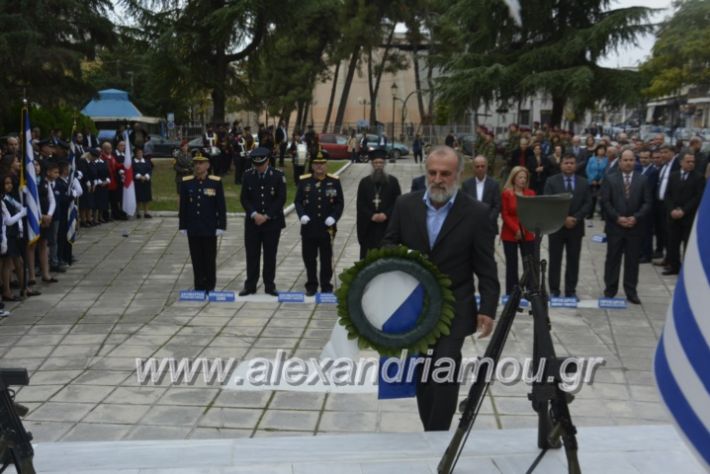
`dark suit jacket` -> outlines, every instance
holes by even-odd
[[[470,335],[475,331],[478,312],[495,318],[500,290],[496,263],[494,259],[494,243],[495,235],[492,225],[481,225],[488,222],[488,209],[462,192],[457,193],[454,203],[445,220],[435,243],[430,247],[427,229],[427,208],[423,200],[424,192],[420,191],[403,195],[398,198],[383,241],[383,246],[401,244],[425,254],[452,282],[451,288],[455,297],[455,314],[450,333],[460,336]],[[478,279],[478,287],[481,298],[480,311],[477,307],[475,297],[474,273]]]
[[[620,172],[608,174],[603,183],[600,191],[602,205],[606,216],[606,233],[611,234],[617,234],[641,235],[646,229],[641,224],[643,220],[650,217],[653,196],[646,177],[635,171],[632,176],[629,200],[624,197],[624,174]],[[616,221],[619,216],[628,217],[634,216],[638,222],[632,229],[623,228]]]
[[[515,166],[521,166],[522,161],[532,175],[535,170],[537,165],[535,157],[532,148],[527,148],[525,152],[525,156],[520,156],[522,155],[522,151],[519,147],[512,152],[511,156],[508,161],[508,166],[511,171]]]
[[[696,171],[689,173],[685,182],[681,182],[681,171],[677,171],[670,174],[665,199],[666,210],[668,214],[674,209],[681,208],[685,214],[680,221],[692,223],[703,193],[705,184],[705,178]]]
[[[659,175],[659,169],[654,166],[655,165],[651,165],[647,168],[641,170],[641,174],[647,178],[648,184],[653,193],[655,192],[658,183]],[[654,196],[655,198],[655,193]]]
[[[592,205],[591,198],[591,192],[587,180],[575,174],[574,179],[574,187],[568,215],[577,219],[577,223],[573,228],[569,229],[563,226],[558,232],[581,237],[585,234],[585,227],[584,218],[589,214]],[[565,186],[565,176],[561,173],[547,178],[544,190],[544,195],[566,193]]]
[[[426,189],[426,177],[427,176],[424,175],[413,178],[411,184],[411,188],[410,192],[421,191],[425,191]]]
[[[498,232],[498,227],[497,223],[501,208],[501,194],[498,182],[488,177],[485,178],[483,191],[482,202],[489,207],[489,216],[491,221],[495,227],[496,235]],[[474,177],[465,181],[462,185],[462,191],[475,200],[477,200],[476,184],[476,178]]]

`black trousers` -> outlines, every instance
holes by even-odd
[[[575,294],[578,280],[580,256],[583,236],[561,230],[548,236],[549,250],[549,282],[550,294],[560,294],[561,267],[563,250],[566,251],[565,287],[564,291],[566,296],[571,296]]]
[[[668,213],[664,202],[657,199],[655,199],[653,208],[654,228],[656,239],[656,243],[655,252],[662,252],[667,249],[668,239],[668,234],[667,230],[668,224]]]
[[[198,291],[214,291],[216,284],[216,268],[217,236],[188,236],[188,244],[193,268],[194,282],[194,289]]]
[[[418,365],[417,370],[418,376],[417,380],[416,395],[419,415],[425,431],[448,431],[457,408],[459,391],[458,372],[461,365],[462,356],[461,351],[465,338],[457,335],[448,335],[440,338],[435,345],[430,367],[433,368],[437,366],[437,360],[448,358],[456,363],[452,381],[441,381],[437,382],[432,379],[432,369],[427,373],[423,373],[422,364]],[[440,367],[449,367],[446,363]],[[425,382],[422,376],[427,377]]]
[[[302,254],[307,274],[307,281],[305,287],[308,292],[313,292],[317,291],[319,284],[317,273],[317,265],[318,255],[320,255],[320,286],[322,292],[328,293],[333,291],[333,286],[331,282],[333,273],[332,268],[332,249],[330,237],[328,235],[317,237],[302,237]]]
[[[607,249],[604,278],[605,286],[605,293],[615,296],[618,290],[621,266],[623,257],[624,270],[623,285],[626,296],[637,295],[637,289],[639,269],[639,262],[643,235],[629,235],[626,233],[619,234],[615,233],[608,233],[607,238]]]
[[[256,291],[259,276],[262,250],[263,248],[264,262],[263,271],[262,275],[265,291],[275,290],[275,277],[277,250],[280,237],[280,229],[272,230],[261,230],[257,225],[247,224],[245,227],[245,245],[247,264],[247,277],[243,288],[253,291]]]
[[[421,150],[413,152],[415,163],[422,162],[423,162],[423,151]]]
[[[655,211],[656,202],[654,201],[651,215],[643,221],[644,233],[641,250],[640,257],[643,258],[651,259],[653,254],[653,239],[654,235],[655,219],[653,218]]]
[[[286,142],[282,142],[279,146],[279,167],[282,168],[284,167],[284,161],[287,144]]]
[[[64,218],[59,220],[59,229],[57,242],[58,250],[58,257],[59,261],[71,265],[72,261],[72,245],[69,241],[67,237],[68,229],[68,219]]]
[[[669,223],[668,232],[667,257],[667,263],[671,270],[676,272],[680,270],[681,262],[681,243],[685,252],[688,242],[693,223],[692,219],[670,219]]]
[[[118,189],[109,191],[109,198],[111,217],[113,219],[122,219],[126,218],[126,213],[122,209],[123,186],[120,186]]]
[[[535,244],[534,241],[511,242],[507,241],[503,241],[504,251],[506,263],[506,294],[510,295],[515,286],[519,283],[518,257],[517,255],[519,247],[520,251],[521,257],[534,253]]]
[[[244,172],[245,160],[240,154],[234,154],[234,161],[235,173],[234,180],[235,184],[242,184],[242,177]]]

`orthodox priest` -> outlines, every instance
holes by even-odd
[[[384,149],[377,149],[371,152],[370,161],[372,169],[370,175],[362,178],[359,184],[357,194],[357,235],[360,246],[360,259],[364,258],[370,249],[379,248],[387,227],[397,197],[401,195],[401,189],[397,178],[385,172],[387,153]]]

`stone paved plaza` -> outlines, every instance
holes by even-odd
[[[79,260],[55,285],[38,285],[43,295],[10,306],[13,315],[0,321],[0,364],[5,367],[27,367],[32,385],[18,389],[17,400],[32,409],[24,422],[38,441],[77,441],[146,440],[280,436],[308,436],[323,433],[421,432],[414,400],[378,401],[374,393],[356,394],[280,391],[246,391],[197,383],[193,386],[151,385],[138,384],[134,359],[152,357],[214,357],[248,359],[261,356],[273,358],[278,348],[294,356],[318,357],[336,321],[335,306],[271,302],[187,303],[177,301],[180,290],[189,289],[193,281],[186,240],[178,233],[176,217],[162,217],[84,229],[74,251]],[[598,371],[593,385],[584,386],[571,406],[573,418],[579,427],[626,425],[663,424],[670,422],[655,389],[651,368],[653,354],[676,278],[662,277],[656,267],[642,264],[639,291],[643,306],[620,310],[579,309],[551,310],[553,337],[559,353],[606,358],[606,365]],[[476,429],[529,428],[537,424],[526,396],[528,387],[520,383],[512,386],[494,384],[483,405]],[[347,205],[335,243],[337,272],[351,265],[359,255],[355,229],[355,198],[357,183],[370,167],[359,164],[348,167],[341,175]],[[218,288],[239,291],[245,277],[242,218],[232,217],[218,250]],[[278,258],[277,289],[303,291],[305,272],[301,257],[298,221],[292,212],[282,235]],[[579,297],[595,300],[602,292],[604,245],[591,242],[591,235],[603,231],[597,219],[584,240]],[[503,355],[521,357],[531,355],[532,319],[522,314],[515,322]],[[421,168],[407,160],[387,167],[408,191],[411,178],[421,173]],[[465,346],[465,357],[483,353],[488,340],[470,339]],[[495,242],[500,276],[504,277],[502,244]]]

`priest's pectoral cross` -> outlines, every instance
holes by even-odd
[[[379,210],[379,206],[381,202],[381,200],[379,194],[380,193],[376,193],[375,197],[372,202],[373,202],[375,206],[375,210]]]

